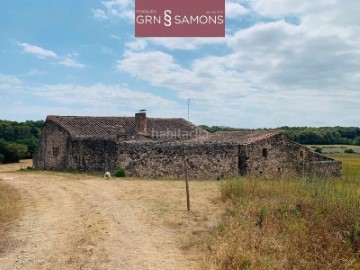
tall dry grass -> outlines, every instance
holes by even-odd
[[[200,264],[200,269],[360,269],[360,176],[353,175],[342,179],[323,179],[319,178],[307,179],[298,179],[287,177],[271,180],[262,180],[251,178],[239,178],[222,181],[220,189],[222,200],[231,202],[225,213],[224,218],[215,232],[202,246],[204,256]]]

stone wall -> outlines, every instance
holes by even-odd
[[[118,157],[117,145],[117,141],[114,139],[107,138],[109,139],[73,139],[69,145],[69,149],[67,169],[70,170],[74,170],[96,172],[103,172],[108,171],[115,170],[117,166],[116,162]]]
[[[185,142],[126,141],[120,136],[97,139],[85,138],[73,138],[63,129],[55,123],[48,121],[44,128],[34,158],[34,166],[39,169],[53,169],[97,172],[112,171],[119,167],[125,167],[128,176],[158,178],[184,178],[184,161],[186,160],[190,179],[215,179],[219,177],[231,177],[239,175],[270,175],[288,174],[326,176],[339,176],[341,169],[341,163],[313,152],[309,149],[285,138],[282,133],[269,138],[243,145],[238,143],[214,142]]]
[[[331,159],[327,157],[314,152],[309,152],[305,166],[306,174],[309,176],[322,177],[341,176],[342,162],[335,160]]]
[[[240,166],[245,163],[245,167],[242,174],[253,175],[265,175],[269,176],[287,173],[292,173],[296,174],[299,173],[301,154],[300,149],[295,145],[291,143],[284,138],[283,133],[262,141],[240,146]]]
[[[163,177],[174,178],[180,178],[184,177],[184,161],[186,160],[188,168],[189,177],[193,179],[215,179],[219,177],[232,177],[238,175],[238,146],[227,144],[215,144],[199,143],[191,144],[169,143],[162,143],[150,142],[146,143],[132,142],[126,142],[119,145],[119,152],[118,167],[125,167],[129,176],[159,178]]]
[[[33,163],[34,167],[40,169],[67,169],[68,146],[70,141],[70,137],[67,132],[54,123],[50,122],[43,128],[37,148],[34,154]]]
[[[240,146],[239,155],[240,159],[239,162],[240,174],[245,175],[264,175],[271,176],[283,174],[306,176],[340,176],[341,172],[341,162],[332,159],[313,152],[309,149],[301,145],[286,139],[282,133],[269,139],[247,145]]]
[[[105,140],[93,139],[79,139],[71,141],[68,153],[67,167],[62,169],[97,172],[112,171],[119,167],[125,168],[128,176],[138,177],[159,178],[184,178],[184,161],[186,160],[188,168],[189,177],[193,179],[215,179],[218,177],[232,177],[238,175],[238,146],[227,144],[208,144],[204,143],[194,144],[187,144],[159,142],[119,142],[109,139]]]

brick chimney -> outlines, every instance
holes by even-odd
[[[146,114],[146,110],[140,110],[140,112],[136,113],[135,116],[135,130],[140,133],[146,133],[147,131],[147,123]]]

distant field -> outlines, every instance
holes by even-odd
[[[335,159],[342,161],[342,175],[343,179],[350,177],[358,177],[360,180],[360,146],[354,145],[309,145],[307,146],[313,150],[318,147],[322,148],[322,154]],[[352,149],[356,152],[353,154],[348,154],[343,152],[347,149]]]
[[[360,155],[358,154],[348,154],[342,153],[330,154],[326,154],[325,152],[325,155],[335,159],[338,160],[342,161],[342,176],[345,180],[346,177],[355,177],[360,178]]]
[[[351,149],[355,151],[356,153],[360,153],[360,146],[356,145],[309,145],[307,146],[313,150],[316,148],[322,148],[322,151],[324,154],[329,153],[345,153],[343,152],[347,149]]]

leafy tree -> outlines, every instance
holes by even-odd
[[[0,163],[4,163],[15,162],[22,158],[31,158],[35,151],[38,140],[38,137],[44,124],[44,121],[34,121],[18,122],[12,121],[0,120],[0,152],[1,156]]]
[[[20,122],[20,123],[13,121],[0,120],[0,139],[4,140],[1,147],[0,152],[5,157],[1,162],[11,162],[8,160],[16,160],[18,155],[22,158],[31,158],[35,151],[38,140],[41,130],[44,125],[44,121],[32,121]],[[4,147],[4,141],[8,144]],[[24,153],[24,149],[27,149],[25,155]],[[16,145],[9,146],[12,143]],[[21,147],[17,145],[24,145]]]
[[[24,145],[26,145],[28,150],[26,154],[23,158],[32,158],[33,155],[35,151],[38,141],[34,136],[32,136],[30,137],[22,140],[18,140],[15,142]]]
[[[356,145],[360,145],[360,136],[357,136],[354,140],[354,144]]]
[[[17,162],[22,158],[26,157],[27,151],[27,146],[25,145],[14,143],[9,143],[2,139],[0,139],[0,163],[8,163]]]

